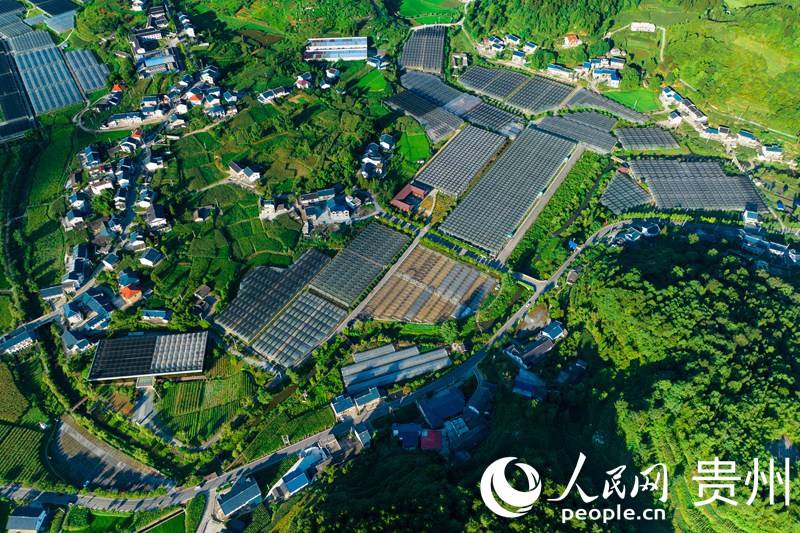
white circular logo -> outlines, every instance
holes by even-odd
[[[517,459],[516,457],[506,457],[493,462],[485,471],[481,479],[481,495],[484,502],[491,511],[500,516],[508,518],[514,518],[522,516],[530,510],[541,494],[542,484],[539,474],[533,467],[523,463],[514,464],[524,472],[528,480],[528,491],[519,491],[511,487],[505,475],[505,469],[508,464]],[[501,506],[495,497],[495,494],[503,502],[518,509],[518,512],[512,512]]]

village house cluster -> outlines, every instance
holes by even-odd
[[[511,62],[517,64],[524,65],[528,56],[536,52],[539,46],[529,41],[524,42],[517,36],[512,34],[508,34],[502,39],[495,36],[489,36],[482,42],[478,44],[478,49],[481,54],[490,57],[495,57],[500,54],[504,53],[507,49],[511,50]]]
[[[718,141],[730,148],[741,146],[757,149],[757,157],[760,161],[779,162],[783,160],[783,149],[776,145],[765,146],[751,131],[743,129],[736,133],[732,132],[729,127],[721,125],[716,127],[710,126],[708,118],[691,100],[681,95],[670,86],[663,89],[659,96],[660,100],[664,105],[675,109],[670,113],[668,121],[671,125],[677,126],[685,120],[704,138]]]
[[[221,120],[234,116],[238,113],[237,103],[242,96],[239,92],[223,89],[216,84],[219,74],[219,69],[212,65],[204,68],[197,77],[188,73],[170,87],[169,91],[163,95],[149,95],[142,98],[138,110],[120,113],[112,115],[105,120],[100,129],[124,128],[167,121],[167,130],[174,131],[186,126],[186,115],[191,109],[200,106],[206,116],[213,120]],[[112,102],[118,103],[124,89],[119,85],[115,85],[106,105]]]

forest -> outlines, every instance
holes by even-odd
[[[299,531],[371,530],[502,531],[790,531],[800,518],[795,506],[769,505],[767,491],[762,489],[752,506],[745,503],[750,493],[744,479],[756,456],[766,465],[771,457],[768,446],[785,436],[792,441],[799,438],[797,359],[800,354],[800,295],[796,279],[759,270],[733,253],[736,243],[703,243],[694,235],[671,230],[668,234],[624,249],[593,247],[583,259],[585,271],[574,286],[548,297],[551,314],[564,322],[570,334],[545,360],[532,368],[548,383],[548,398],[544,402],[528,401],[510,392],[516,365],[499,352],[480,366],[487,380],[498,383],[490,433],[465,464],[445,463],[439,455],[401,451],[383,431],[381,443],[335,472],[326,472],[311,491],[275,509],[271,524]],[[545,481],[544,496],[560,495],[581,451],[589,457],[580,477],[580,485],[589,495],[601,492],[608,470],[624,463],[634,473],[658,462],[666,463],[670,477],[667,521],[642,528],[640,523],[593,524],[577,522],[560,525],[558,506],[541,498],[526,517],[508,521],[492,515],[479,499],[478,484],[484,468],[497,457],[515,456],[535,466]],[[738,505],[697,506],[697,461],[715,458],[736,462],[741,480],[735,495]],[[589,374],[575,387],[554,384],[552,378],[578,356],[588,361]],[[641,496],[627,505],[657,507],[658,503]],[[570,496],[563,504],[566,508],[575,503]]]

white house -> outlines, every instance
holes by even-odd
[[[758,150],[758,159],[762,161],[782,161],[783,157],[783,153],[782,148],[776,145],[770,146],[765,146],[761,145]]]
[[[643,22],[633,22],[630,27],[631,31],[636,32],[648,32],[652,33],[656,31],[656,27],[653,23]]]
[[[248,165],[242,165],[234,161],[229,164],[229,171],[237,178],[248,181],[250,183],[254,183],[261,178],[260,172]]]
[[[36,506],[22,506],[15,509],[9,516],[6,528],[10,533],[37,533],[41,530],[47,515],[46,509]]]

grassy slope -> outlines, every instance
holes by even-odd
[[[776,5],[755,7],[737,10],[726,22],[699,20],[673,26],[669,30],[665,69],[676,69],[680,77],[697,90],[709,103],[726,113],[765,124],[776,129],[794,133],[800,129],[800,96],[796,89],[796,81],[800,76],[800,32],[796,29],[800,21],[800,11]]]
[[[605,93],[605,96],[626,106],[641,112],[655,111],[662,108],[653,92],[647,89],[636,90]]]

